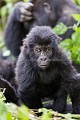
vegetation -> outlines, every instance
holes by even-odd
[[[70,59],[74,61],[74,63],[80,64],[80,25],[79,27],[80,23],[80,14],[74,14],[72,15],[73,17],[77,22],[77,24],[75,24],[72,26],[66,27],[63,23],[59,23],[56,27],[53,28],[53,32],[54,30],[58,35],[62,35],[63,34],[69,29],[73,29],[74,31],[74,32],[71,37],[71,39],[69,38],[66,39],[60,43],[60,45],[65,51]]]
[[[76,120],[76,119],[80,120],[80,115],[76,115],[68,113],[69,114],[62,114],[55,112],[54,111],[45,109],[45,108],[37,110],[31,110],[26,107],[23,105],[20,107],[16,106],[15,104],[9,103],[5,103],[4,101],[5,99],[3,95],[3,92],[0,92],[0,120]],[[70,59],[74,61],[75,63],[80,64],[80,26],[79,28],[80,20],[80,15],[78,14],[74,14],[76,15],[72,15],[73,17],[77,22],[78,23],[73,26],[67,28],[65,25],[61,23],[59,24],[54,28],[53,29],[57,34],[61,35],[65,33],[68,29],[73,29],[74,31],[74,32],[71,37],[71,39],[67,39],[61,42],[60,45],[66,52]],[[12,5],[13,7],[14,3],[19,1],[21,0],[1,0],[6,2],[4,4],[0,2],[1,6],[0,4],[0,51],[2,51],[4,56],[6,56],[10,55],[10,53],[6,48],[3,41],[3,33],[7,18],[7,17],[12,10]],[[80,6],[80,0],[74,0],[78,6],[79,4]],[[26,2],[29,0],[23,0],[22,1]],[[40,116],[37,115],[41,114],[40,115]]]
[[[68,113],[69,114],[61,114],[57,112],[51,111],[53,110],[48,110],[44,108],[37,110],[31,110],[27,108],[27,107],[23,105],[21,107],[14,105],[16,104],[8,103],[4,103],[5,97],[4,99],[3,92],[0,92],[0,120],[80,120],[80,115],[76,114],[76,115]]]

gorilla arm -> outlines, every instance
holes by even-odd
[[[32,19],[32,15],[30,11],[30,10],[33,5],[32,3],[26,3],[20,2],[16,4],[14,8],[12,13],[11,14],[8,19],[7,25],[5,30],[4,39],[6,44],[8,48],[9,49],[10,49],[12,54],[17,57],[19,55],[20,51],[20,47],[22,44],[22,40],[26,35],[28,32],[28,31],[27,29],[25,33],[24,22],[27,21],[28,21]]]
[[[30,62],[29,59],[28,55],[24,55],[26,51],[24,51],[22,56],[22,54],[20,54],[19,59],[16,70],[17,70],[16,79],[18,79],[19,86],[18,91],[21,102],[22,102],[30,108],[33,109],[33,108],[37,109],[43,106],[42,105],[42,104],[40,99],[37,94],[35,80],[35,76],[36,74],[32,67]],[[25,73],[22,72],[23,70],[24,72]],[[21,56],[21,60],[20,58]]]
[[[19,105],[18,97],[16,91],[15,90],[8,81],[2,78],[2,76],[0,76],[0,88],[6,88],[4,92],[4,96],[6,97],[6,102],[12,102],[18,105]]]
[[[78,74],[74,67],[73,68],[72,64],[67,62],[68,63],[67,65],[65,60],[63,67],[61,67],[62,69],[62,74],[61,72],[64,84],[64,86],[68,92],[71,98],[73,110],[73,114],[74,112],[76,114],[77,112],[77,114],[80,113],[80,74]]]

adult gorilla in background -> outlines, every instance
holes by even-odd
[[[0,74],[0,89],[2,89],[3,87],[4,92],[3,93],[6,99],[5,98],[5,102],[11,102],[16,104],[19,105],[19,102],[18,95],[15,88],[10,84],[11,83],[7,81],[9,80],[4,79]],[[5,89],[5,90],[4,91],[4,89]]]
[[[71,0],[29,0],[31,1],[27,3],[21,2],[17,3],[14,7],[14,9],[10,16],[9,17],[6,28],[5,33],[5,41],[6,45],[13,55],[16,57],[19,55],[20,51],[20,47],[22,44],[22,39],[25,38],[26,34],[28,34],[28,33],[32,27],[37,26],[35,25],[42,26],[40,25],[45,25],[49,26],[54,27],[57,23],[62,22],[66,25],[68,26],[72,26],[75,22],[71,15],[73,13],[80,13],[80,8]],[[70,37],[72,32],[73,32],[70,28],[67,33],[66,31],[66,34],[62,36],[63,39],[67,37]]]
[[[80,113],[80,76],[72,65],[71,63],[66,56],[60,49],[58,46],[58,42],[59,38],[56,34],[53,33],[50,27],[42,26],[41,27],[37,26],[38,27],[33,28],[27,36],[27,37],[24,41],[17,63],[16,72],[16,78],[18,86],[18,94],[21,102],[22,102],[30,108],[35,109],[37,109],[43,107],[41,100],[41,98],[50,97],[54,100],[53,104],[52,106],[53,110],[60,112],[64,112],[66,107],[67,94],[69,93],[72,103],[73,113]]]
[[[17,85],[15,79],[14,64],[9,61],[5,60],[1,60],[0,58],[0,88],[5,88],[5,89],[4,93],[3,93],[6,99],[5,101],[8,102],[12,102],[18,105],[19,105],[17,91]]]

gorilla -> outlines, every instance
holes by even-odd
[[[37,26],[33,28],[27,36],[23,43],[23,45],[21,49],[21,52],[18,59],[16,69],[16,78],[18,86],[18,95],[21,103],[23,103],[29,107],[29,108],[34,109],[42,108],[43,106],[41,99],[47,97],[49,97],[53,99],[52,109],[59,112],[64,112],[66,108],[66,104],[67,96],[69,93],[72,103],[73,114],[74,113],[80,113],[80,75],[73,66],[71,62],[64,53],[59,47],[57,42],[60,38],[54,33],[53,33],[51,28],[46,26]]]
[[[2,89],[3,87],[3,91],[5,87],[4,95],[6,99],[5,102],[12,102],[18,105],[19,105],[19,101],[17,91],[17,85],[15,79],[15,74],[14,65],[10,62],[6,60],[0,60],[0,88]]]
[[[9,50],[11,51],[12,55],[13,55],[17,58],[20,52],[20,46],[22,45],[22,41],[26,36],[30,30],[32,28],[38,25],[39,26],[45,25],[53,27],[57,24],[61,22],[63,22],[66,26],[70,26],[74,25],[75,21],[72,17],[71,14],[80,13],[80,8],[71,0],[31,0],[27,3],[23,2],[19,2],[15,4],[13,11],[10,15],[8,19],[7,24],[5,31],[4,37],[5,43]],[[62,36],[62,39],[69,38],[73,32],[72,29],[70,29]]]

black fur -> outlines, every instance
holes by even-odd
[[[12,102],[16,104],[18,104],[18,100],[17,89],[17,85],[15,79],[14,64],[6,60],[0,60],[0,88],[5,88],[4,97],[5,95],[6,101],[7,102]]]
[[[3,93],[6,99],[5,102],[12,102],[18,105],[19,105],[19,102],[18,95],[14,87],[12,87],[12,86],[8,81],[1,77],[3,76],[0,76],[0,77],[0,88],[4,88],[2,89],[6,88],[5,89],[4,93]]]
[[[44,26],[40,27],[38,26],[34,28],[33,28],[28,35],[23,44],[20,55],[18,59],[16,70],[16,78],[18,85],[18,92],[21,102],[22,102],[30,108],[36,109],[39,108],[43,107],[41,100],[41,98],[47,97],[51,97],[54,100],[52,108],[57,111],[60,112],[64,112],[66,108],[66,103],[67,95],[69,92],[72,101],[73,113],[80,113],[80,76],[74,68],[71,63],[66,56],[58,46],[57,40],[59,40],[59,37],[55,34],[52,31],[49,27]],[[49,69],[43,70],[39,69],[39,68],[36,61],[34,53],[34,49],[35,44],[40,44],[47,45],[45,44],[49,42],[52,48],[52,52],[53,50],[50,60],[51,58],[51,62],[49,67],[47,68]]]
[[[7,60],[0,60],[0,75],[6,80],[14,87],[17,88],[17,85],[15,79],[15,71],[14,73],[15,69],[14,71],[15,67],[14,63],[11,62]]]

